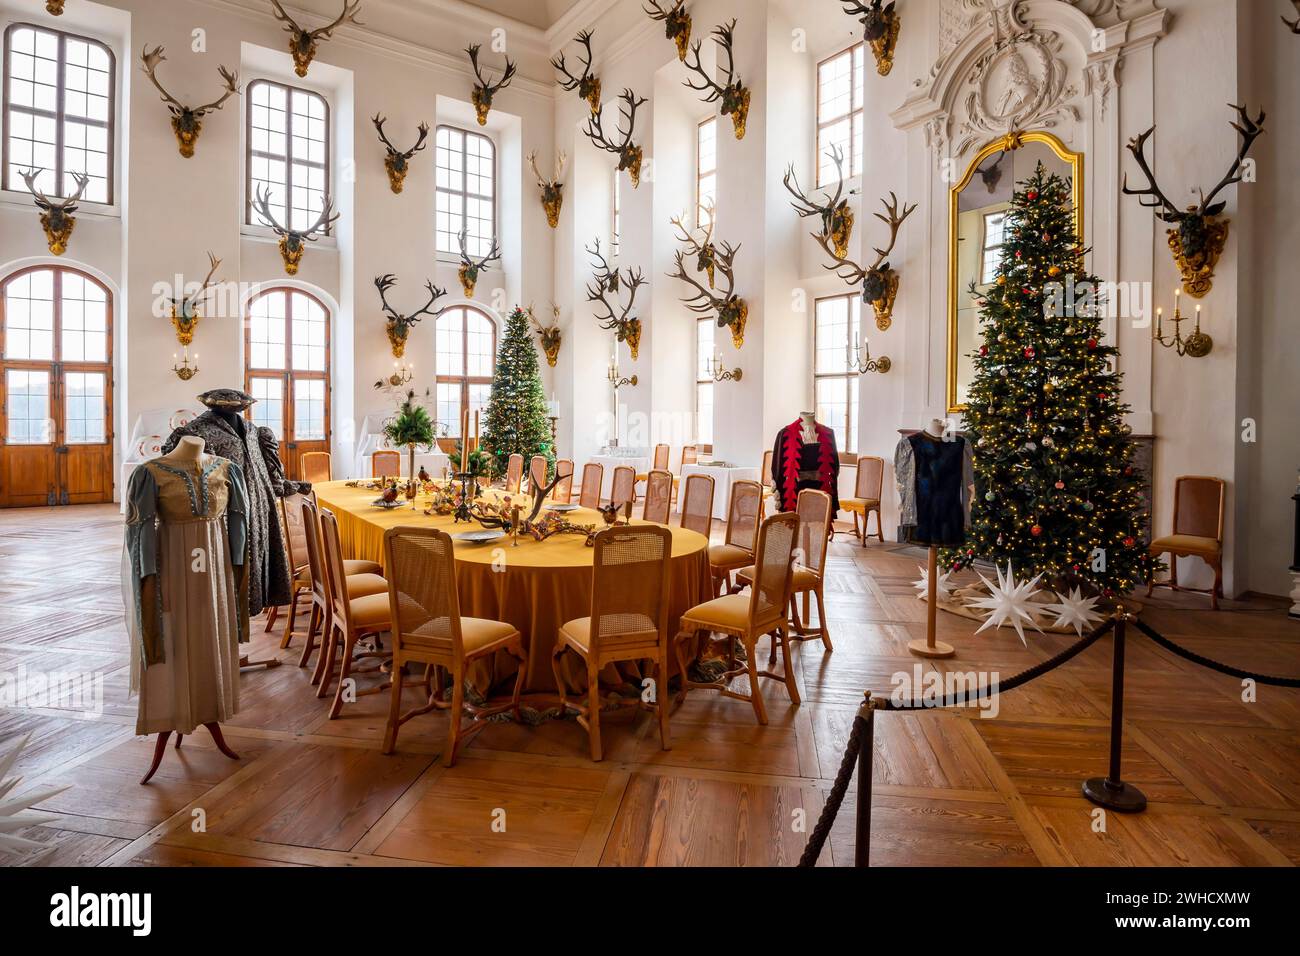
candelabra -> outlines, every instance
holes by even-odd
[[[179,365],[174,364],[172,370],[178,377],[181,381],[188,381],[194,377],[199,371],[197,364],[191,365],[187,347],[183,349],[184,355],[183,359]],[[197,363],[198,355],[197,352],[194,357],[195,363]],[[174,352],[173,358],[175,363],[177,357]]]
[[[614,411],[614,427],[613,434],[609,441],[610,447],[618,447],[620,426],[620,408],[618,398],[619,389],[629,385],[635,387],[638,383],[638,377],[634,374],[629,377],[620,377],[616,357],[609,364],[607,372],[607,379],[612,386]]]
[[[410,383],[413,378],[413,366],[408,363],[395,361],[393,365],[394,371],[385,380],[388,385],[393,388],[400,388]]]
[[[1153,336],[1155,342],[1166,348],[1174,348],[1178,356],[1204,357],[1210,353],[1213,347],[1213,339],[1207,334],[1202,332],[1200,327],[1201,305],[1196,305],[1194,331],[1185,338],[1181,335],[1180,326],[1182,322],[1190,320],[1181,315],[1179,301],[1180,289],[1175,289],[1175,303],[1173,316],[1174,332],[1172,338],[1164,335],[1162,326],[1163,310],[1158,308],[1156,314],[1156,326]]]
[[[892,367],[891,361],[886,355],[874,360],[870,357],[869,342],[859,343],[859,337],[855,333],[854,340],[854,353],[850,360],[851,368],[860,374],[871,372],[887,373]]]
[[[743,376],[743,370],[739,367],[729,370],[723,365],[721,354],[716,352],[714,357],[705,360],[706,374],[716,382],[731,380],[739,382]]]

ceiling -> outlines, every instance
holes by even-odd
[[[578,0],[469,0],[470,4],[495,14],[515,19],[544,31],[553,25],[580,1]]]

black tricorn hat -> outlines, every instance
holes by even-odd
[[[242,410],[255,403],[256,399],[242,390],[231,388],[219,388],[207,391],[197,396],[198,400],[207,407],[211,409],[227,409]]]

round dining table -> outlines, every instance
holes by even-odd
[[[383,534],[390,528],[402,526],[436,527],[453,536],[457,584],[461,615],[508,622],[520,630],[529,653],[524,691],[551,695],[557,691],[550,661],[562,623],[591,615],[594,553],[583,534],[558,533],[540,542],[526,534],[479,544],[454,540],[459,532],[483,530],[478,523],[455,522],[452,516],[425,515],[429,499],[421,493],[413,510],[409,503],[389,510],[374,504],[379,492],[361,484],[335,481],[313,485],[320,507],[330,510],[337,518],[344,557],[384,563]],[[675,638],[683,612],[714,597],[709,568],[707,539],[697,532],[671,525],[672,543],[669,580],[668,639]],[[474,690],[485,698],[504,687],[517,674],[517,662],[503,652],[472,669],[469,678]],[[606,522],[596,510],[580,508],[562,515],[568,522],[603,529]],[[574,694],[584,690],[585,670],[574,666],[570,652],[564,670]],[[626,683],[630,675],[611,667],[602,672],[602,685]],[[526,496],[515,496],[528,514],[533,502]],[[647,523],[633,518],[632,525]]]

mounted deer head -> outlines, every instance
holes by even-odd
[[[640,98],[630,89],[625,89],[620,95],[620,123],[618,134],[621,139],[617,141],[609,138],[603,130],[603,105],[589,117],[584,132],[595,145],[619,157],[617,170],[627,170],[634,189],[639,185],[643,155],[643,148],[633,142],[636,110],[648,100]],[[626,121],[626,131],[622,128]]]
[[[553,229],[557,227],[563,199],[563,184],[560,180],[567,162],[567,154],[563,151],[557,151],[554,176],[549,180],[541,174],[536,161],[536,150],[528,155],[528,161],[541,191],[542,204],[545,211],[548,224]]]
[[[442,311],[432,309],[438,299],[446,295],[446,290],[437,286],[430,280],[426,280],[426,288],[429,293],[429,299],[420,309],[408,314],[400,313],[389,304],[385,293],[397,283],[396,275],[386,274],[376,278],[374,282],[380,296],[383,312],[388,316],[386,330],[394,358],[401,360],[411,329],[426,315],[436,318]]]
[[[712,240],[715,221],[715,206],[712,199],[701,205],[699,220],[707,219],[707,225],[699,224],[697,230],[691,230],[684,225],[684,216],[680,215],[669,219],[677,232],[676,238],[687,247],[685,253],[696,256],[696,271],[707,273],[709,288],[715,288],[716,248]],[[702,239],[697,239],[695,235],[697,231],[704,233]]]
[[[900,226],[915,209],[917,204],[905,205],[902,215],[898,215],[898,200],[892,191],[889,201],[881,200],[887,212],[873,214],[889,227],[889,241],[885,248],[876,247],[877,259],[870,267],[864,268],[845,256],[839,256],[831,246],[829,237],[824,233],[813,233],[814,240],[836,261],[823,267],[834,272],[851,285],[861,284],[863,302],[870,303],[875,311],[877,328],[887,330],[892,322],[892,311],[899,284],[899,275],[889,264],[888,257],[895,245]]]
[[[478,125],[485,125],[496,93],[509,86],[516,72],[516,64],[506,57],[504,70],[499,80],[494,83],[482,73],[478,60],[480,44],[473,44],[466,48],[466,52],[469,56],[477,81],[471,92],[471,100],[475,108]]]
[[[685,84],[695,91],[707,93],[702,102],[720,102],[720,114],[731,116],[736,140],[744,139],[751,96],[750,90],[743,85],[734,68],[733,50],[735,18],[728,23],[714,28],[712,35],[720,50],[719,69],[724,75],[723,83],[716,82],[702,65],[700,55],[701,41],[697,40],[691,44],[689,56],[682,59],[688,70],[695,74],[695,78],[688,77]],[[725,53],[726,67],[721,66],[721,53]]]
[[[1215,267],[1226,243],[1230,220],[1217,221],[1217,217],[1227,205],[1224,201],[1215,202],[1215,198],[1226,187],[1243,181],[1243,163],[1253,142],[1263,131],[1265,113],[1261,110],[1256,119],[1251,119],[1245,105],[1230,105],[1237,113],[1240,122],[1229,122],[1240,136],[1238,151],[1227,172],[1208,195],[1200,189],[1200,202],[1180,211],[1159,187],[1144,152],[1146,143],[1155,130],[1155,125],[1126,144],[1148,182],[1145,188],[1129,189],[1126,175],[1121,189],[1125,194],[1137,195],[1142,206],[1155,209],[1156,218],[1178,227],[1167,230],[1168,244],[1180,270],[1184,291],[1199,299],[1210,291]]]
[[[488,253],[481,258],[476,259],[469,254],[467,248],[468,235],[467,230],[463,228],[458,235],[460,251],[461,264],[458,270],[458,276],[466,298],[472,298],[480,272],[485,270],[490,262],[500,259],[500,251],[498,243],[494,236]]]
[[[586,285],[587,301],[598,304],[602,311],[596,311],[595,316],[601,328],[615,332],[617,341],[627,343],[632,360],[637,360],[642,329],[642,320],[634,314],[636,296],[639,288],[649,283],[641,269],[611,269],[607,261],[600,251],[600,241],[596,238],[592,248],[585,249],[595,262],[594,281]],[[628,293],[626,303],[621,302],[621,294],[625,289]]]
[[[342,11],[336,19],[327,25],[310,31],[306,30],[290,17],[277,0],[271,0],[275,17],[284,24],[283,28],[289,35],[289,48],[295,64],[295,72],[300,78],[307,75],[309,66],[317,52],[317,40],[331,38],[333,31],[345,21],[358,25],[364,25],[356,19],[361,4],[359,0],[344,0]]]
[[[76,211],[78,202],[90,182],[90,176],[76,171],[71,174],[76,184],[73,195],[64,199],[51,199],[36,187],[36,181],[44,170],[34,169],[20,172],[21,177],[34,198],[36,207],[40,210],[40,220],[51,254],[58,256],[65,252],[76,222],[72,214]]]
[[[1006,150],[1001,150],[993,160],[976,169],[976,172],[989,193],[994,193],[1003,174],[1002,160],[1006,154]]]
[[[279,248],[287,275],[296,275],[306,247],[306,243],[318,239],[320,235],[327,234],[332,223],[339,218],[340,214],[332,214],[332,202],[328,197],[324,197],[322,208],[317,220],[306,230],[298,230],[287,228],[278,222],[271,211],[269,203],[270,193],[269,187],[258,186],[252,205],[259,218],[279,236]]]
[[[648,5],[642,8],[653,20],[665,22],[665,37],[674,41],[677,49],[679,60],[685,61],[690,39],[692,26],[690,14],[685,8],[685,0],[674,0],[668,10],[657,0],[648,0]]]
[[[209,288],[214,285],[213,277],[221,262],[210,250],[208,254],[210,270],[198,289],[187,294],[183,294],[181,298],[167,297],[171,304],[170,316],[178,341],[184,348],[191,344],[196,327],[201,317],[198,311],[200,302],[205,296]]]
[[[1291,0],[1297,14],[1295,21],[1287,21],[1284,15],[1281,18],[1284,23],[1290,30],[1294,34],[1300,35],[1300,0]]]
[[[402,192],[405,177],[409,171],[409,161],[415,153],[424,149],[430,129],[427,124],[422,122],[418,127],[418,137],[416,143],[406,151],[398,150],[387,137],[383,128],[386,118],[377,113],[372,119],[380,139],[386,149],[384,164],[390,181],[390,187],[393,193],[397,194]]]
[[[792,205],[801,218],[816,216],[821,220],[821,234],[828,236],[831,242],[835,258],[843,260],[847,255],[855,217],[847,198],[844,198],[843,151],[836,145],[827,150],[837,170],[837,181],[835,195],[823,194],[821,204],[809,198],[798,184],[793,165],[789,166],[783,178],[784,185],[794,198]],[[850,190],[849,195],[855,194],[857,190]]]
[[[561,52],[549,62],[565,78],[556,80],[565,90],[577,90],[580,97],[588,103],[591,112],[596,113],[600,107],[601,89],[600,77],[592,72],[593,53],[591,47],[592,31],[585,30],[578,33],[575,39],[583,46],[586,52],[586,58],[582,65],[582,72],[580,76],[576,76],[567,69],[565,55]]]
[[[730,327],[734,346],[739,349],[743,346],[748,310],[747,302],[735,293],[734,258],[740,247],[723,242],[717,246],[713,256],[717,270],[725,279],[725,287],[715,292],[700,283],[686,272],[684,261],[686,250],[677,250],[674,254],[676,269],[668,276],[685,282],[696,290],[694,294],[683,300],[690,310],[701,316],[715,315],[718,328]]]
[[[66,0],[46,0],[45,7],[48,14],[55,16],[62,16]]]
[[[562,332],[559,325],[560,308],[552,303],[553,318],[550,324],[545,326],[538,320],[531,305],[527,310],[527,314],[536,332],[541,344],[549,366],[555,368],[562,341]]]
[[[841,1],[844,5],[844,12],[859,19],[864,29],[864,40],[871,48],[876,61],[878,75],[887,76],[892,68],[894,55],[901,27],[901,18],[895,10],[894,0],[885,5],[882,0],[872,0],[869,4]]]
[[[202,129],[202,118],[208,113],[221,109],[228,98],[238,93],[237,74],[229,72],[223,65],[217,68],[226,88],[217,100],[199,107],[186,106],[168,92],[161,84],[156,75],[157,66],[166,59],[163,54],[164,48],[160,46],[151,51],[145,48],[141,54],[142,69],[159,92],[171,114],[171,124],[179,146],[179,153],[187,159],[193,156],[196,141]]]

